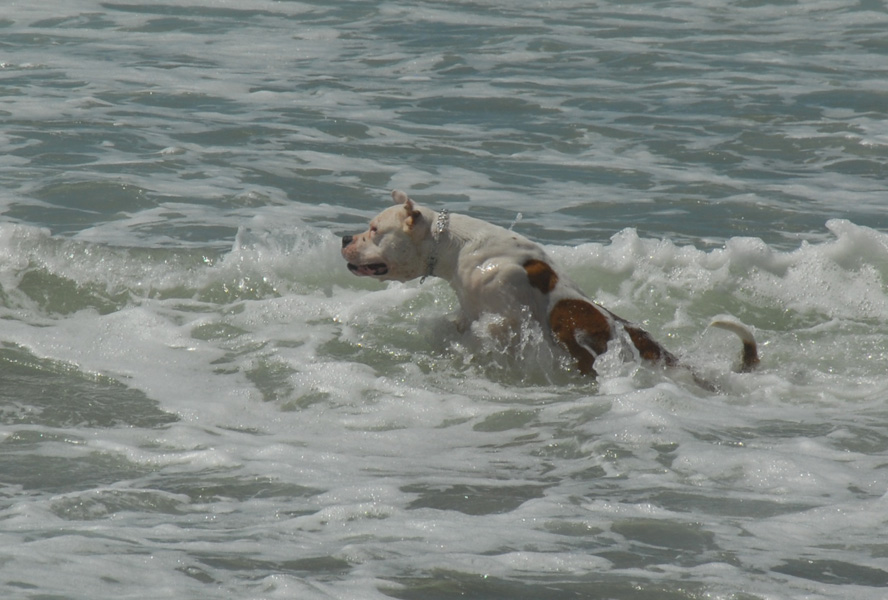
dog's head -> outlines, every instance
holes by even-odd
[[[391,193],[395,204],[378,215],[370,222],[369,230],[355,236],[344,236],[342,242],[342,256],[347,261],[349,271],[360,276],[369,276],[382,280],[406,281],[427,275],[429,258],[433,243],[431,231],[435,216],[433,211],[419,206],[402,191],[396,190]]]

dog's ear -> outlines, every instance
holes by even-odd
[[[409,230],[422,220],[422,215],[420,211],[416,209],[414,201],[408,197],[406,193],[400,190],[392,190],[392,198],[395,204],[403,204],[407,215],[404,224],[405,230]]]
[[[405,225],[405,229],[410,230],[412,229],[423,220],[422,213],[416,209],[413,201],[409,199],[404,205],[407,213],[404,225]]]
[[[401,190],[396,189],[391,192],[392,199],[395,204],[405,204],[409,202],[412,202],[409,198],[406,193]]]

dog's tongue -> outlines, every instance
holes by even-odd
[[[356,275],[363,276],[380,276],[385,275],[388,271],[387,265],[383,263],[374,263],[372,264],[360,265],[348,264],[348,269]]]

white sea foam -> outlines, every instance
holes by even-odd
[[[0,483],[0,593],[3,597],[302,598],[479,597],[880,598],[884,595],[885,393],[888,239],[884,233],[885,49],[879,38],[887,17],[871,3],[831,0],[801,3],[591,3],[411,2],[305,4],[264,0],[128,3],[50,0],[9,6],[1,17],[0,112]],[[707,393],[683,370],[662,370],[610,352],[600,359],[598,381],[580,378],[532,327],[517,356],[503,356],[481,329],[459,333],[450,321],[457,301],[443,281],[385,285],[353,277],[342,265],[338,236],[362,230],[396,186],[423,202],[495,221],[537,240],[592,297],[644,327],[723,392]],[[752,374],[731,373],[740,348],[735,336],[705,327],[718,314],[754,327],[763,365]]]

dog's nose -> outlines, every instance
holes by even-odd
[[[344,248],[348,246],[353,240],[353,236],[349,235],[347,236],[343,236],[342,241],[342,247]]]

